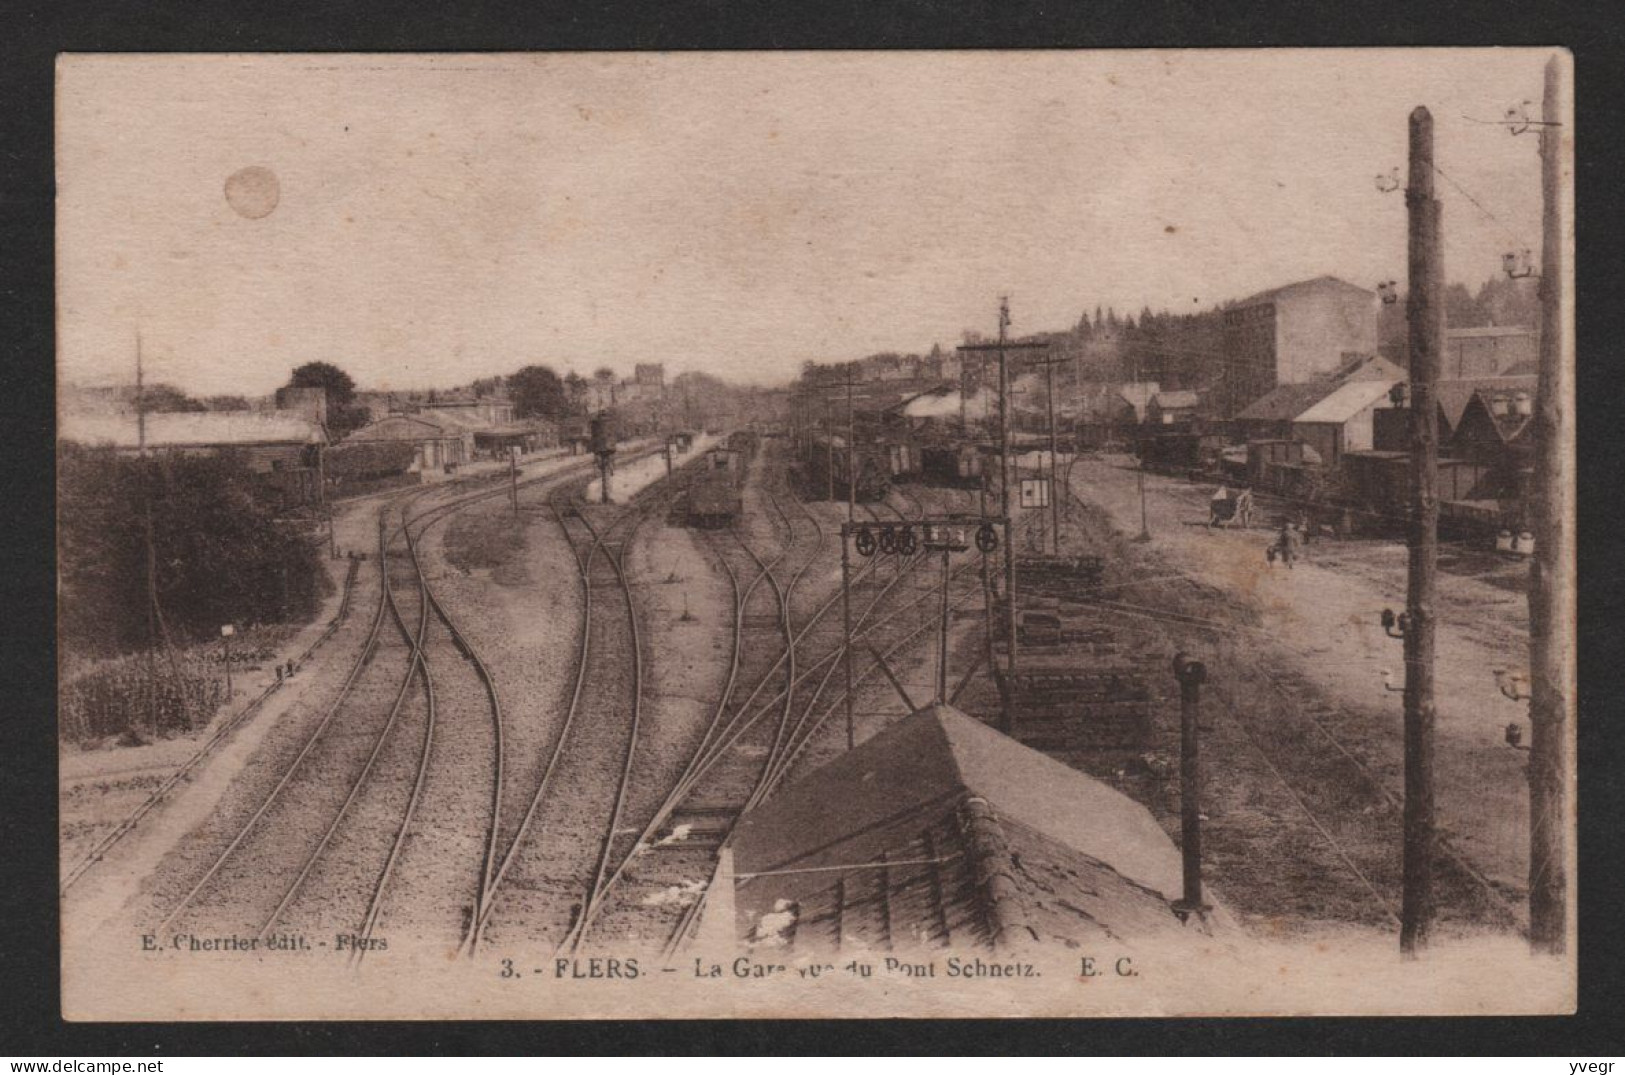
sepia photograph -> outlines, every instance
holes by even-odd
[[[56,64],[57,730],[63,1019],[102,1021],[1561,1015],[1577,1010],[1573,62],[1562,48],[1443,48],[908,52],[61,54]]]

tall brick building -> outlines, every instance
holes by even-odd
[[[1223,312],[1223,370],[1215,400],[1222,416],[1233,415],[1282,384],[1302,384],[1336,370],[1350,354],[1376,354],[1378,307],[1375,292],[1330,276],[1322,276],[1252,295]]]

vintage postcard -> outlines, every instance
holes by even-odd
[[[1234,51],[372,55],[62,55],[57,71],[60,870],[64,1015],[70,1020],[1079,1016],[1567,1013],[1575,1010],[1572,63],[1560,48]]]

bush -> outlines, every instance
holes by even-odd
[[[188,732],[206,723],[226,697],[222,674],[194,658],[178,658],[173,666],[163,654],[156,657],[156,682],[149,674],[145,655],[132,655],[98,663],[94,668],[64,683],[60,689],[59,732],[63,741],[80,743],[113,737],[138,740]],[[156,728],[149,727],[149,714],[156,714]]]
[[[373,479],[405,472],[415,459],[416,445],[409,441],[372,441],[343,444],[328,450],[326,460],[327,475],[330,480],[351,479]]]
[[[143,461],[119,457],[107,449],[86,449],[64,444],[59,454],[59,621],[64,649],[74,656],[112,656],[141,649],[156,642],[149,629],[143,490],[150,489],[159,606],[173,643],[216,638],[221,624],[304,623],[314,614],[330,585],[322,568],[314,534],[299,523],[277,516],[274,505],[262,497],[240,460],[229,457],[156,456]]]

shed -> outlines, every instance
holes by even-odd
[[[731,889],[736,936],[744,942],[816,954],[846,943],[896,950],[968,950],[1200,937],[1182,924],[1171,907],[1181,894],[1181,855],[1148,810],[1099,781],[1016,742],[951,706],[935,705],[920,710],[787,788],[740,819],[733,842]],[[1211,930],[1229,929],[1229,917],[1221,911],[1209,921]]]
[[[173,451],[196,455],[217,454],[228,449],[239,454],[250,471],[261,474],[314,466],[314,451],[327,440],[320,424],[293,412],[222,412],[151,413],[145,417],[145,447],[152,451]],[[125,455],[139,451],[143,433],[136,415],[98,415],[64,414],[59,422],[59,438],[91,446],[108,446]]]
[[[1173,425],[1188,421],[1196,416],[1200,402],[1197,392],[1189,390],[1157,392],[1151,399],[1146,408],[1148,422],[1157,425]]]
[[[1374,447],[1374,411],[1392,407],[1389,392],[1392,385],[1380,379],[1346,383],[1299,415],[1292,423],[1294,435],[1316,449],[1322,460],[1335,467],[1345,451],[1364,451]]]
[[[359,442],[380,441],[407,441],[416,445],[416,458],[411,470],[423,472],[445,467],[454,467],[472,459],[474,453],[473,432],[440,416],[419,415],[393,415],[372,423],[353,433],[348,439]]]

